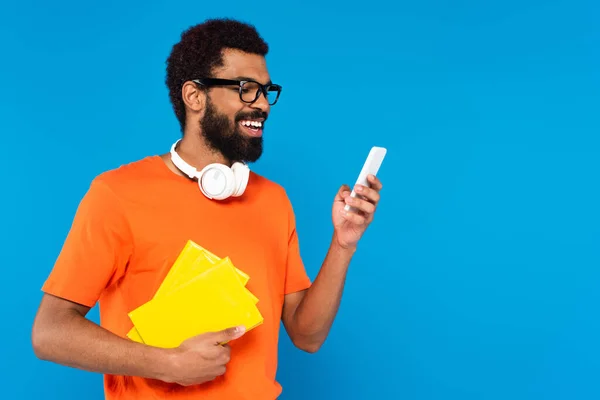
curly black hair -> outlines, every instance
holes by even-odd
[[[185,108],[181,94],[182,87],[185,82],[193,79],[210,76],[214,68],[223,65],[222,51],[226,49],[235,49],[264,56],[268,53],[269,49],[268,45],[262,38],[253,25],[235,20],[224,18],[226,19],[210,19],[200,24],[193,26],[182,33],[180,42],[174,45],[167,60],[166,77],[166,86],[168,87],[170,100],[177,118],[183,131],[185,127]]]

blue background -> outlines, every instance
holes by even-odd
[[[522,1],[318,2],[115,2],[33,1],[3,2],[0,11],[0,130],[2,134],[2,289],[0,293],[3,398],[103,399],[101,376],[36,360],[30,345],[31,324],[41,295],[40,288],[60,250],[78,202],[95,174],[148,155],[165,152],[180,133],[164,87],[164,62],[182,30],[209,17],[232,16],[254,23],[270,44],[269,67],[273,79],[285,86],[282,98],[272,110],[264,157],[252,168],[287,187],[297,212],[302,252],[311,278],[316,276],[331,234],[330,210],[332,197],[340,184],[353,182],[371,145],[387,146],[389,152],[379,175],[385,184],[382,203],[351,267],[340,312],[326,345],[314,356],[293,349],[285,334],[281,341],[279,378],[285,389],[281,399],[505,399],[596,399],[600,397],[600,290],[600,192],[598,182],[600,167],[600,57],[599,6],[592,1]]]

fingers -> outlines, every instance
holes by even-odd
[[[227,345],[223,345],[225,346],[220,346],[219,353],[217,357],[217,362],[221,364],[228,364],[231,358],[231,350],[229,346]]]
[[[245,326],[240,326],[238,327],[234,327],[230,328],[217,332],[207,334],[211,342],[215,344],[215,345],[219,345],[238,338],[242,336],[245,332]]]
[[[364,215],[360,213],[350,211],[346,211],[342,209],[341,211],[343,218],[355,225],[359,226],[365,224],[367,221],[367,217]]]
[[[381,182],[377,177],[373,175],[369,175],[368,178],[369,183],[371,184],[371,188],[378,192],[381,191],[382,187],[382,183]]]
[[[349,196],[345,198],[345,203],[358,210],[366,214],[371,214],[375,212],[376,205],[367,200],[363,199],[359,197],[351,197]]]
[[[374,176],[370,175],[368,180],[371,186],[356,185],[354,189],[356,193],[365,198],[369,200],[375,204],[380,200],[380,196],[379,191],[381,190],[382,186],[381,182]]]
[[[376,210],[377,205],[380,200],[380,194],[379,192],[382,188],[382,184],[377,177],[369,174],[368,179],[370,186],[359,185],[355,185],[354,190],[358,196],[352,197],[346,194],[348,190],[340,189],[341,196],[344,202],[355,209],[355,212],[345,212],[344,214],[345,218],[355,224],[360,225],[365,223],[371,221]]]
[[[371,188],[364,186],[360,185],[356,185],[354,190],[358,196],[356,197],[359,197],[371,203],[376,205],[379,202],[380,198],[380,194],[375,190]]]
[[[347,185],[342,185],[338,191],[336,195],[336,200],[344,200],[346,197],[350,195],[351,191],[350,187]]]

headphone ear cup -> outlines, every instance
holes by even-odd
[[[209,164],[201,170],[198,179],[198,184],[203,194],[210,199],[223,200],[231,196],[234,192],[236,188],[236,178],[232,170],[225,165],[216,163],[217,164]]]
[[[249,172],[250,172],[249,168],[245,163],[236,162],[232,165],[231,169],[235,178],[235,188],[232,194],[234,197],[238,197],[242,195],[246,189],[249,178]]]

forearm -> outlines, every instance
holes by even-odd
[[[347,274],[348,267],[356,249],[343,249],[333,240],[319,273],[299,304],[294,313],[292,333],[295,342],[302,343],[303,348],[316,349],[320,347],[327,337],[340,306],[343,291]]]
[[[134,342],[118,336],[89,320],[75,310],[68,310],[36,322],[34,327],[33,344],[36,355],[41,359],[84,370],[106,374],[134,376],[156,379],[164,379],[169,354],[168,350],[157,348]]]

